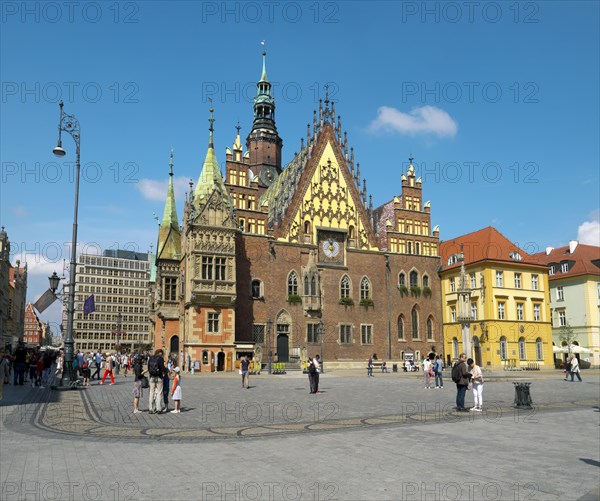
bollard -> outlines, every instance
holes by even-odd
[[[522,409],[528,409],[532,408],[532,401],[530,393],[530,387],[531,383],[513,382],[515,386],[515,394],[514,407]]]

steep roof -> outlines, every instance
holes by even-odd
[[[178,221],[173,184],[173,152],[171,152],[170,159],[170,169],[168,191],[162,220],[160,225],[157,252],[157,259],[179,260],[181,257],[181,235]]]
[[[514,244],[494,227],[491,226],[440,243],[440,252],[443,270],[460,268],[460,261],[451,260],[452,257],[461,253],[461,245],[465,265],[483,261],[505,262],[515,264],[544,265]]]
[[[545,265],[558,264],[569,262],[569,270],[565,273],[561,271],[560,266],[557,267],[554,274],[549,277],[549,281],[559,280],[568,277],[583,275],[595,275],[600,276],[600,247],[591,245],[581,244],[577,244],[573,252],[570,252],[570,246],[565,246],[550,250],[549,254],[542,252],[532,255],[532,258]]]

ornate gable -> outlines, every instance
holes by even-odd
[[[369,217],[358,190],[353,180],[330,123],[325,123],[323,130],[318,136],[316,144],[301,176],[285,215],[275,234],[278,239],[293,242],[317,242],[317,229],[328,228],[348,233],[348,239],[353,240],[356,247],[361,249],[378,250],[377,241]]]
[[[237,229],[235,218],[228,195],[223,195],[218,189],[214,189],[206,195],[206,201],[199,207],[196,215],[192,222],[193,225]]]

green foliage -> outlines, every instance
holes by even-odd
[[[411,286],[410,289],[411,296],[416,297],[420,297],[421,293],[421,288],[418,286]]]
[[[431,297],[432,293],[431,288],[429,287],[424,287],[422,292],[424,297]]]
[[[302,299],[300,295],[296,294],[291,294],[289,295],[288,296],[287,301],[290,305],[299,304],[302,302]]]
[[[350,297],[342,297],[341,299],[340,297],[339,303],[340,305],[349,306],[354,306],[354,302],[352,298]]]
[[[402,296],[406,296],[410,293],[409,292],[408,288],[404,285],[399,285],[401,286],[398,286],[399,291],[401,295]]]
[[[360,305],[368,309],[369,306],[374,306],[374,303],[372,299],[370,298],[364,298],[360,300]]]

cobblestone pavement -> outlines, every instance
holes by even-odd
[[[321,394],[309,395],[306,376],[296,373],[283,376],[251,376],[251,389],[242,389],[239,375],[203,374],[183,377],[183,412],[163,415],[132,414],[132,378],[118,377],[115,385],[95,385],[76,391],[5,386],[5,398],[0,407],[2,423],[0,430],[1,499],[424,499],[576,499],[587,494],[592,500],[597,498],[600,437],[598,430],[600,412],[598,371],[583,371],[584,383],[564,382],[560,373],[489,375],[484,387],[484,413],[454,413],[455,386],[450,380],[443,389],[424,390],[420,375],[377,374],[372,379],[358,372],[339,371],[321,375]],[[532,381],[533,410],[513,409],[514,388],[512,380]],[[147,389],[141,402],[141,409],[148,409]]]

